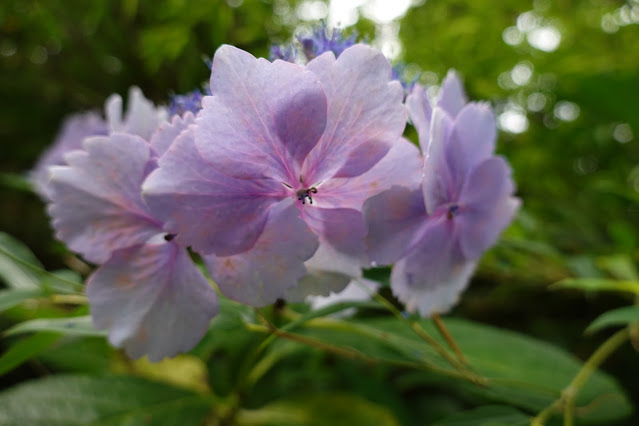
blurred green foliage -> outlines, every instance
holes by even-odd
[[[365,38],[376,43],[383,34],[397,32],[403,48],[398,59],[422,69],[421,83],[436,86],[450,67],[460,71],[471,100],[488,99],[500,115],[512,110],[528,124],[521,133],[500,132],[498,150],[510,160],[524,208],[496,248],[485,256],[472,287],[453,313],[527,332],[586,358],[606,336],[582,337],[582,330],[604,311],[633,302],[630,294],[567,291],[547,291],[546,285],[565,278],[637,281],[622,271],[637,270],[639,234],[639,55],[639,3],[635,0],[506,0],[502,1],[416,0],[405,16],[390,24],[375,22],[363,12],[355,27]],[[259,56],[267,56],[270,42],[287,42],[301,21],[297,13],[301,0],[94,0],[4,0],[0,6],[0,139],[5,152],[0,161],[0,230],[8,232],[29,246],[50,271],[69,264],[84,273],[78,261],[53,239],[41,202],[6,173],[25,173],[35,162],[40,152],[52,141],[64,115],[87,109],[101,110],[108,94],[124,93],[134,84],[153,100],[163,104],[171,94],[190,91],[208,81],[209,73],[205,62],[223,42],[235,45]],[[351,392],[390,409],[402,424],[414,424],[415,419],[434,421],[445,414],[478,406],[478,396],[443,384],[435,378],[390,368],[380,369],[308,350],[294,350],[267,374],[268,385],[258,381],[260,391],[284,394],[301,390]],[[223,395],[230,392],[245,368],[243,355],[263,341],[259,336],[235,333],[235,321],[213,323],[218,339],[204,340],[194,352],[207,363],[210,384]],[[4,378],[6,385],[43,374],[44,364],[55,371],[108,372],[105,357],[113,352],[99,339],[62,340],[43,359]],[[629,347],[614,356],[608,370],[620,379],[636,405],[639,401],[636,354]],[[0,319],[2,329],[16,320],[64,316],[68,309],[41,305],[36,312],[17,306]],[[279,409],[272,398],[256,391],[247,398],[248,409],[270,404],[273,413]],[[554,49],[540,49],[533,31],[553,29],[545,36],[560,38]],[[52,335],[44,333],[22,342],[27,351],[51,345]],[[521,413],[495,406],[481,412],[488,415],[521,417]],[[79,346],[78,370],[63,360]],[[12,303],[34,289],[22,288],[23,294],[3,294],[3,302]],[[356,398],[350,403],[365,409],[367,402]],[[257,422],[254,413],[246,411],[244,420]],[[190,395],[199,407],[200,397]],[[28,281],[33,273],[23,271]]]

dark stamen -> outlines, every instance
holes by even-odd
[[[166,234],[164,237],[164,238],[166,241],[170,241],[174,239],[176,235],[177,234]]]
[[[455,204],[449,206],[447,213],[447,218],[448,220],[452,220],[454,216],[455,216],[458,214],[459,210],[459,206]]]
[[[306,197],[307,198],[309,199],[309,204],[313,204],[313,200],[311,194],[311,193],[315,194],[319,191],[314,187],[310,187],[312,188],[304,189],[304,188],[297,191],[296,194],[298,198],[298,200],[302,201],[302,204],[305,204]]]

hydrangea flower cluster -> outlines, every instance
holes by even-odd
[[[448,75],[434,108],[418,84],[405,101],[403,85],[393,79],[391,65],[381,53],[371,47],[324,33],[326,45],[339,44],[341,52],[308,50],[315,55],[305,64],[263,59],[226,44],[216,51],[211,68],[210,95],[189,99],[167,119],[166,110],[152,105],[136,88],[130,93],[128,111],[122,120],[122,99],[114,96],[107,101],[105,121],[93,113],[69,119],[53,149],[43,159],[32,176],[47,202],[56,236],[98,268],[88,280],[87,291],[95,327],[109,330],[109,341],[134,357],[146,355],[153,361],[191,349],[203,335],[218,308],[216,292],[191,259],[187,247],[199,254],[221,294],[257,308],[282,299],[295,300],[342,291],[352,279],[362,279],[362,267],[395,263],[390,283],[396,296],[424,316],[450,308],[468,281],[477,260],[510,222],[518,206],[506,161],[494,156],[495,120],[487,104],[467,103],[457,76]],[[408,116],[418,131],[422,152],[403,135]]]

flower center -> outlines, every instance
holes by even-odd
[[[316,187],[311,187],[309,188],[303,188],[296,191],[296,195],[298,200],[302,201],[302,204],[306,204],[305,203],[307,197],[309,201],[309,204],[313,204],[312,194],[316,194],[318,191]]]
[[[459,207],[457,204],[453,204],[449,206],[447,211],[446,216],[448,220],[452,220],[455,216],[459,214]]]

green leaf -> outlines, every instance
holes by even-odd
[[[32,252],[24,244],[5,233],[0,232],[0,278],[11,288],[23,290],[30,290],[40,288],[70,294],[80,294],[83,290],[84,286],[78,282],[81,277],[75,272],[68,270],[49,272],[44,269],[42,265]]]
[[[530,417],[518,410],[510,406],[491,405],[478,408],[453,415],[434,424],[434,426],[528,426],[530,423]]]
[[[59,426],[82,425],[101,426],[132,425],[152,425],[156,426],[191,425],[201,424],[210,409],[210,402],[206,396],[167,385],[131,377],[105,376],[59,375],[18,385],[0,394],[0,423],[4,426]]]
[[[632,322],[639,322],[639,306],[628,306],[609,311],[602,314],[593,321],[586,329],[586,333],[592,333],[611,326],[625,325]]]
[[[51,333],[38,333],[25,338],[12,345],[0,358],[0,376],[12,370],[31,358],[37,355],[45,350],[60,338],[59,334]]]
[[[563,388],[567,386],[583,365],[580,361],[562,350],[547,343],[520,334],[459,319],[446,319],[447,327],[468,360],[473,371],[489,380],[486,386],[476,385],[467,380],[445,381],[458,390],[473,393],[488,400],[502,402],[535,412],[544,408],[560,397]],[[415,334],[406,324],[394,318],[372,318],[365,320],[352,320],[347,323],[335,320],[321,320],[311,321],[295,332],[333,346],[350,349],[355,353],[375,360],[430,368],[425,364],[450,371],[452,367],[437,354],[432,347]],[[594,421],[610,421],[624,417],[630,413],[631,407],[625,394],[611,377],[601,372],[596,372],[581,390],[577,403],[579,416]],[[446,346],[431,321],[418,321],[422,328]]]
[[[42,269],[42,265],[31,251],[22,243],[6,233],[0,232],[0,277],[10,288],[21,289],[35,289],[40,287],[40,277],[32,268]]]
[[[317,395],[300,396],[287,400],[281,400],[268,404],[258,410],[243,410],[238,413],[237,423],[246,426],[296,426],[300,425],[313,426],[335,425],[364,426],[374,425],[379,426],[399,426],[398,422],[388,409],[356,395],[348,394],[321,394]]]
[[[87,336],[106,336],[106,331],[93,329],[92,321],[90,316],[81,316],[79,317],[44,319],[37,319],[26,321],[16,325],[5,331],[4,335],[6,336],[30,332],[37,332],[41,331],[58,332],[66,335]]]
[[[0,312],[15,306],[29,299],[43,296],[43,292],[39,290],[25,290],[9,289],[7,290],[0,290]]]
[[[575,279],[565,279],[555,283],[550,286],[551,289],[577,289],[587,291],[607,291],[630,292],[635,294],[639,294],[639,281],[625,280],[619,280],[600,278],[577,278]]]

